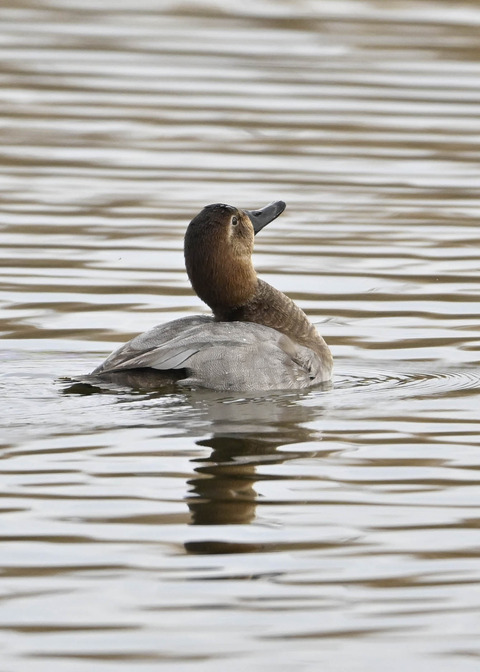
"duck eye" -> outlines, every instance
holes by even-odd
[[[233,216],[231,222],[232,225],[235,226],[238,224],[238,218],[235,216]]]

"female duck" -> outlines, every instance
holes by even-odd
[[[286,206],[280,200],[256,211],[241,210],[225,204],[215,204],[205,207],[189,224],[185,238],[185,258],[187,272],[195,293],[212,309],[213,316],[185,317],[154,328],[136,337],[109,356],[91,375],[123,383],[152,387],[175,381],[182,385],[220,390],[251,391],[306,388],[330,380],[332,369],[332,357],[327,345],[303,312],[289,297],[257,277],[251,259],[255,234],[281,214]]]

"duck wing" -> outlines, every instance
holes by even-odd
[[[198,335],[205,325],[214,322],[213,317],[207,316],[184,317],[165,324],[155,326],[150,330],[138,335],[115,351],[99,366],[91,374],[95,375],[120,370],[151,367],[161,370],[175,369],[180,367],[188,357],[198,350]]]
[[[138,369],[154,369],[158,371],[185,369],[186,377],[178,382],[182,385],[203,387],[220,390],[242,390],[297,389],[311,386],[329,379],[329,374],[317,355],[308,348],[298,345],[285,335],[269,327],[255,323],[237,322],[217,322],[211,317],[205,316],[186,317],[157,327],[136,337],[109,356],[92,374],[99,375]]]

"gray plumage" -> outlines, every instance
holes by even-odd
[[[258,324],[238,322],[217,322],[210,316],[193,316],[179,319],[156,327],[134,338],[112,354],[91,375],[100,376],[147,368],[165,372],[181,369],[185,370],[185,377],[178,381],[181,385],[202,387],[220,390],[244,390],[301,389],[329,380],[331,374],[330,367],[322,365],[321,359],[307,347],[297,345],[287,336],[269,327]],[[112,380],[115,376],[107,376]]]

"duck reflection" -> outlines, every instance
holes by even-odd
[[[196,476],[188,481],[190,492],[186,499],[191,515],[191,525],[211,526],[228,525],[247,525],[255,519],[258,500],[255,484],[258,480],[276,478],[258,472],[258,468],[270,464],[280,464],[292,459],[318,454],[319,450],[307,452],[303,449],[295,450],[293,446],[303,444],[315,445],[321,438],[318,431],[302,424],[312,420],[319,412],[318,406],[313,409],[290,400],[283,403],[278,399],[246,400],[242,403],[214,404],[210,407],[210,419],[217,432],[207,439],[196,441],[197,445],[210,448],[211,452],[208,457],[194,458]],[[223,553],[258,552],[263,547],[261,542],[248,543],[214,540],[199,540],[185,543],[186,551],[193,553]]]
[[[192,525],[212,525],[245,524],[254,520],[257,494],[253,486],[257,479],[256,468],[259,463],[264,462],[267,455],[272,455],[277,447],[263,440],[246,437],[226,437],[218,436],[196,443],[211,448],[213,453],[207,458],[201,460],[202,465],[194,469],[199,476],[188,481],[192,494],[187,500],[192,516]],[[253,456],[258,456],[257,461],[252,460]]]
[[[272,393],[267,396],[253,395],[240,397],[203,389],[186,391],[181,394],[173,391],[134,396],[115,387],[96,388],[90,385],[84,389],[78,386],[73,391],[71,387],[64,392],[80,394],[113,394],[126,410],[146,403],[145,426],[161,427],[177,435],[180,427],[182,437],[191,436],[196,445],[209,450],[208,455],[192,459],[195,475],[188,481],[189,493],[185,499],[190,512],[190,526],[208,527],[249,525],[256,517],[257,505],[262,501],[255,488],[256,481],[283,478],[268,472],[268,465],[281,464],[292,459],[327,455],[332,451],[322,445],[319,421],[324,412],[324,392],[332,387],[328,382],[321,388],[306,392],[286,392]],[[190,553],[203,554],[256,552],[266,549],[261,540],[252,543],[227,540],[228,534],[212,530],[211,539],[197,539],[184,542],[184,549]],[[208,438],[198,439],[199,434],[211,434]]]

